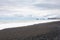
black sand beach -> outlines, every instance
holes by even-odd
[[[12,28],[1,30],[0,31],[0,40],[60,40],[60,21],[55,21],[57,22],[52,22],[39,24],[32,25],[23,27]]]

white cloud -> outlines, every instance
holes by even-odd
[[[54,4],[59,4],[60,2],[60,0],[41,0],[37,2],[43,3]]]
[[[27,6],[29,7],[16,7],[12,6],[6,7],[8,6],[2,6],[4,7],[0,7],[0,10],[2,10],[2,12],[0,12],[0,15],[3,15],[10,16],[8,15],[13,16],[15,16],[15,14],[19,15],[23,15],[26,16],[30,14],[35,15],[42,16],[50,14],[54,13],[52,14],[60,13],[58,9],[54,10],[56,9],[50,10],[41,10],[31,7]],[[4,13],[3,9],[4,10],[6,11]],[[3,14],[2,13],[3,11]]]
[[[46,8],[48,7],[46,5],[49,4],[47,5],[51,4],[56,5],[54,4],[59,5],[58,2],[59,4],[59,0],[58,1],[56,0],[4,0],[6,1],[1,0],[0,3],[1,4],[0,7],[0,16],[14,16],[19,15],[17,16],[22,15],[26,16],[30,14],[37,16],[44,16],[50,14],[57,14],[55,13],[59,14],[60,13],[60,9],[55,8],[57,9],[54,8],[54,10],[53,7],[55,6],[50,6],[52,5],[48,6],[51,7],[53,8],[52,9],[45,9],[42,7],[43,8],[39,7],[41,8],[34,6],[34,4],[39,4],[43,5],[41,4],[46,3],[48,4],[42,6],[44,6]],[[22,7],[23,4],[28,4],[23,6]],[[21,6],[16,6],[19,5]],[[42,10],[41,11],[41,9],[42,9]]]

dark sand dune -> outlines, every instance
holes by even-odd
[[[37,24],[29,26],[22,27],[12,28],[1,30],[0,31],[0,40],[60,40],[60,21],[55,21],[57,22],[51,22],[47,23]]]

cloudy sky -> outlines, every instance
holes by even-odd
[[[55,15],[55,16],[58,15],[58,16],[60,15],[60,0],[0,0],[0,20],[21,20],[21,19],[24,20],[24,19],[29,19],[29,20],[32,19],[31,17],[33,17],[34,20],[34,17],[42,17],[47,15]],[[50,16],[50,17],[53,17],[53,16]],[[33,16],[35,16],[33,17]]]

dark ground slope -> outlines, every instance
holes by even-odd
[[[37,24],[29,26],[22,27],[12,28],[1,30],[0,31],[0,40],[60,40],[60,21],[55,21],[57,22],[53,22],[47,23]]]

